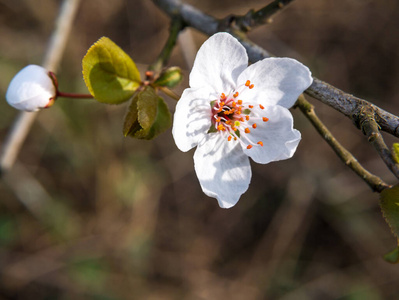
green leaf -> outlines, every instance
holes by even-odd
[[[83,75],[86,85],[94,98],[100,102],[111,104],[118,104],[123,102],[129,100],[140,85],[141,81],[139,72],[133,60],[119,47],[107,37],[103,37],[90,47],[82,61]]]
[[[392,251],[384,255],[384,260],[388,261],[386,262],[395,263],[393,264],[399,263],[399,246]]]
[[[384,257],[387,261],[395,263],[399,263],[399,184],[389,189],[383,190],[380,195],[380,206],[384,217],[386,221],[390,227],[392,232],[397,239],[398,244],[398,248],[387,254]]]
[[[392,151],[393,157],[396,163],[399,163],[399,143],[393,143],[392,147]]]
[[[172,88],[176,86],[180,83],[183,78],[181,70],[179,67],[171,67],[167,69],[161,72],[161,73],[157,80],[155,80],[154,85],[157,86],[167,87]]]
[[[149,140],[154,138],[171,126],[171,115],[167,106],[163,99],[156,94],[154,89],[150,86],[146,86],[143,90],[139,91],[133,98],[126,115],[124,125],[123,132],[125,136],[129,135],[136,138]]]

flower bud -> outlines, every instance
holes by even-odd
[[[176,86],[180,83],[183,78],[181,70],[179,67],[171,67],[161,72],[159,78],[153,83],[157,86],[167,87],[172,88]]]
[[[51,106],[53,104],[56,97],[56,88],[54,83],[47,70],[41,66],[35,65],[28,65],[16,74],[10,83],[6,95],[7,102],[16,109],[27,111],[34,111]]]

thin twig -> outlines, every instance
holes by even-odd
[[[391,152],[386,145],[382,136],[379,130],[379,126],[376,121],[374,112],[373,108],[368,106],[364,106],[361,110],[359,117],[359,126],[367,137],[369,142],[371,143],[378,153],[384,162],[395,176],[399,179],[399,165],[393,157]]]
[[[51,37],[43,62],[43,67],[54,72],[56,72],[59,63],[63,54],[67,40],[73,24],[73,20],[75,16],[80,0],[65,0],[62,5],[56,23],[55,29]],[[14,163],[22,145],[37,115],[37,112],[21,112],[18,115],[2,147],[0,155],[0,175],[2,175],[10,169]]]
[[[340,90],[316,78],[315,77],[312,84],[305,92],[318,100],[332,107],[346,116],[353,119],[361,106],[367,105],[371,105],[376,114],[376,121],[383,131],[387,132],[399,138],[399,117],[392,114],[372,104],[365,100],[355,97]],[[224,22],[224,20],[220,21],[213,17],[206,14],[190,5],[184,4],[177,0],[153,0],[154,3],[170,16],[180,15],[186,25],[196,29],[208,35],[212,35],[220,30],[220,22]],[[255,62],[271,56],[266,50],[247,39],[244,33],[236,30],[231,30],[231,32],[243,45],[246,48],[250,62]]]
[[[290,3],[295,0],[275,0],[270,3],[264,7],[256,11],[252,9],[246,14],[243,16],[233,16],[234,25],[236,28],[244,32],[247,32],[256,27],[264,24],[271,23],[272,19],[270,18],[280,11]]]
[[[387,184],[378,177],[372,174],[365,169],[361,165],[352,154],[339,143],[327,128],[316,115],[313,105],[308,102],[302,94],[298,99],[296,105],[308,119],[327,143],[328,143],[340,159],[350,168],[361,178],[368,184],[373,191],[381,192],[383,190],[391,186]]]
[[[178,36],[180,32],[184,27],[185,26],[181,18],[177,16],[176,16],[172,18],[170,27],[170,31],[168,39],[164,47],[159,55],[157,59],[154,63],[150,65],[148,69],[155,72],[160,72],[165,65],[166,65],[175,46],[176,45]]]

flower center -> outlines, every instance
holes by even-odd
[[[228,141],[237,140],[241,143],[248,149],[250,149],[254,146],[263,146],[263,141],[254,141],[251,137],[252,130],[256,130],[258,121],[265,122],[269,120],[267,117],[256,117],[261,116],[264,111],[264,107],[260,104],[252,104],[239,99],[239,96],[242,91],[247,88],[251,90],[254,88],[254,84],[251,84],[250,80],[246,80],[246,84],[227,95],[221,92],[219,99],[211,102],[212,110],[212,126],[210,132],[219,132],[227,137]]]

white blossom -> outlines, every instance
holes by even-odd
[[[267,58],[248,66],[248,57],[245,49],[234,37],[226,33],[218,33],[209,38],[201,47],[197,54],[189,80],[190,87],[185,90],[177,104],[172,132],[177,147],[182,151],[187,151],[195,147],[194,162],[196,173],[203,191],[208,196],[217,198],[219,205],[224,208],[233,207],[248,188],[251,177],[249,157],[256,162],[264,164],[292,157],[301,138],[300,132],[293,128],[293,118],[288,109],[295,103],[299,95],[311,85],[312,79],[309,69],[294,59],[284,58]]]
[[[37,65],[28,65],[17,73],[11,81],[6,93],[6,101],[12,106],[17,109],[27,111],[35,111],[52,105],[56,96],[56,88],[53,81],[49,75],[49,71],[42,67]]]

